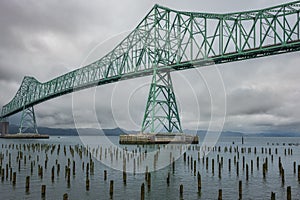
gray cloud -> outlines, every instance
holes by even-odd
[[[43,82],[98,59],[115,46],[127,33],[119,34],[131,30],[135,27],[152,7],[156,3],[172,8],[180,10],[207,12],[233,12],[243,10],[257,9],[288,2],[283,0],[265,1],[258,0],[237,2],[236,0],[223,1],[219,0],[205,1],[194,0],[186,1],[149,1],[126,0],[122,1],[92,1],[88,3],[79,0],[71,1],[34,1],[2,0],[0,4],[0,90],[1,94],[0,107],[12,99],[25,75],[33,76]],[[225,85],[227,101],[227,112],[225,130],[231,130],[249,132],[274,131],[281,131],[296,132],[300,130],[300,113],[297,109],[300,105],[299,79],[300,73],[298,52],[276,56],[226,64],[218,66]],[[149,86],[148,84],[136,91],[137,87],[150,82],[151,77],[146,77],[104,86],[60,97],[36,106],[36,111],[39,125],[54,127],[74,127],[73,111],[79,112],[80,125],[84,127],[97,127],[97,123],[106,128],[118,127],[138,130],[143,117]],[[212,108],[216,111],[217,120],[221,120],[222,116],[223,98],[216,80],[216,74],[214,68],[206,67],[172,74],[173,81],[181,115],[183,128],[196,129],[207,129],[212,115]],[[93,112],[92,106],[97,114],[97,121],[91,119]],[[91,50],[102,43],[92,54],[88,56]],[[77,103],[76,108],[72,107],[73,100]],[[128,96],[130,92],[134,92],[132,96]],[[115,38],[111,36],[121,34]],[[96,103],[92,105],[94,99]]]

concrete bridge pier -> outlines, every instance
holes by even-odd
[[[3,121],[5,122],[0,122],[0,126],[1,136],[5,136],[3,135],[9,134],[9,122]]]

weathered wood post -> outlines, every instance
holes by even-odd
[[[110,193],[109,191],[110,195],[110,198],[114,197],[113,196],[113,188],[114,182],[112,179],[110,182]]]
[[[214,176],[214,159],[212,159],[212,173]]]
[[[89,191],[90,186],[90,182],[88,177],[86,177],[86,191]]]
[[[219,161],[218,174],[219,179],[221,179],[221,163]]]
[[[298,180],[300,183],[300,165],[298,165]]]
[[[218,200],[222,200],[222,189],[219,189],[218,196]]]
[[[72,173],[73,171],[73,176],[75,176],[76,172],[75,166],[76,168],[75,161],[73,161],[73,168]]]
[[[26,182],[25,189],[26,187],[26,192],[29,192],[30,186],[30,176],[27,176],[26,178]]]
[[[51,178],[52,182],[54,182],[54,177],[55,169],[53,165],[52,169]]]
[[[16,172],[13,172],[13,181],[12,182],[14,187],[16,184]]]
[[[46,195],[46,185],[42,185],[41,190],[41,195],[43,199]]]
[[[201,176],[199,170],[197,175],[198,185],[198,191],[200,194],[201,190],[201,186],[202,188],[201,181]]]
[[[145,198],[145,187],[144,183],[142,183],[141,188],[141,200],[144,200]]]
[[[194,176],[196,176],[196,168],[197,170],[196,164],[196,160],[194,160]]]
[[[181,183],[180,188],[180,197],[183,197],[183,185]]]
[[[236,165],[236,173],[238,177],[239,175],[239,162],[237,162]]]
[[[68,200],[68,194],[66,192],[63,196],[63,200]]]
[[[151,176],[150,172],[148,172],[147,179],[147,185],[149,191],[151,187]]]
[[[239,181],[239,200],[242,200],[242,181]]]
[[[291,200],[292,199],[291,196],[291,186],[288,186],[287,189],[287,200]]]
[[[249,178],[249,167],[247,163],[246,165],[246,178],[247,182]]]
[[[275,193],[273,192],[271,192],[271,200],[275,200]]]

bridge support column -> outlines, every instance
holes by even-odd
[[[155,67],[154,71],[152,81],[146,106],[146,108],[143,120],[141,133],[182,133],[182,130],[178,111],[176,101],[175,94],[173,88],[170,72],[159,72]]]
[[[0,126],[1,130],[0,129],[1,133],[1,136],[5,136],[3,135],[9,134],[9,123],[6,119],[2,119],[0,122]]]
[[[33,133],[38,134],[37,126],[36,121],[34,109],[33,107],[28,107],[30,108],[23,109],[21,119],[19,130],[20,135],[21,134],[30,131],[30,133]]]

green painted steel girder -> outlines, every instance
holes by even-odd
[[[161,73],[154,68],[153,76],[145,111],[141,132],[144,133],[152,133],[150,134],[157,133],[182,133],[182,129],[178,110],[175,95],[172,84],[170,72],[165,72]]]
[[[110,52],[100,59],[88,65],[58,77],[42,84],[33,77],[25,77],[14,98],[7,104],[3,106],[0,118],[4,118],[30,107],[53,98],[79,90],[109,83],[153,74],[154,65],[160,71],[182,70],[191,68],[255,58],[300,50],[300,0],[281,5],[259,10],[224,14],[202,13],[176,11],[156,4],[137,27],[118,45]]]

